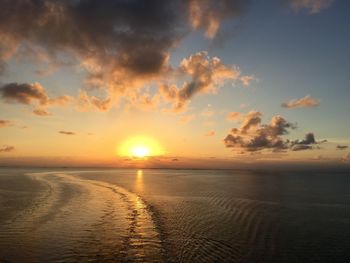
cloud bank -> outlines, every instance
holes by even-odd
[[[82,0],[76,1],[64,0],[60,1],[50,0],[5,0],[1,2],[0,17],[0,69],[4,70],[6,62],[14,56],[21,56],[31,54],[32,58],[45,61],[51,71],[61,66],[67,66],[77,65],[87,73],[85,84],[90,88],[102,89],[106,91],[106,98],[99,98],[86,92],[79,94],[80,104],[87,103],[86,108],[95,108],[103,111],[108,109],[122,97],[128,96],[130,90],[139,89],[153,81],[159,82],[165,76],[172,74],[173,70],[169,64],[169,58],[171,50],[178,45],[185,36],[194,30],[202,30],[207,38],[214,38],[218,32],[223,21],[239,17],[247,8],[249,1],[237,0],[151,0],[147,1],[139,0],[132,1],[116,0],[97,1],[93,0]],[[203,90],[210,84],[205,84],[206,80],[198,80],[204,76],[198,76],[199,72],[190,73],[188,66],[185,61],[180,70],[193,76],[193,81],[184,86],[179,95],[180,103],[196,94],[198,90]],[[32,87],[20,87],[32,90],[31,96],[13,98],[19,102],[28,104],[33,100],[37,100],[41,104],[45,104],[47,100],[33,89],[37,89],[36,84],[26,84]],[[242,81],[245,86],[248,79],[243,77]]]

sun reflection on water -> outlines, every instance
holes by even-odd
[[[140,168],[139,170],[137,170],[135,183],[135,187],[137,191],[141,191],[142,192],[144,188],[143,179],[143,172]]]

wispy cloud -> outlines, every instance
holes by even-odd
[[[13,123],[11,121],[7,120],[1,120],[0,118],[0,128],[8,127],[13,125]]]
[[[214,111],[210,109],[205,109],[207,110],[203,110],[200,115],[204,117],[210,118],[211,117],[214,115]]]
[[[33,113],[39,116],[51,116],[52,114],[46,110],[44,109],[35,109],[34,108]]]
[[[189,18],[191,25],[194,29],[200,29],[204,30],[206,37],[211,38],[215,37],[220,27],[221,21],[227,18],[238,16],[243,13],[246,8],[249,1],[225,0],[219,1],[221,2],[206,0],[189,0]]]
[[[241,117],[241,113],[239,112],[229,112],[226,116],[226,120],[231,122],[238,121]]]
[[[291,7],[296,10],[305,9],[310,10],[308,11],[312,14],[320,13],[319,12],[331,6],[331,4],[335,1],[333,0],[289,0]]]
[[[338,144],[336,147],[337,150],[344,150],[348,148],[348,146],[346,145],[342,145]]]
[[[342,161],[348,163],[350,163],[350,153],[348,153],[342,157]]]
[[[76,133],[75,132],[67,131],[59,131],[58,133],[65,135],[76,135]]]
[[[320,103],[320,101],[319,100],[314,98],[309,95],[299,99],[294,99],[287,102],[282,103],[281,105],[282,107],[291,109],[296,108],[302,108],[315,107],[319,105]]]
[[[210,137],[216,136],[214,135],[216,134],[215,131],[210,131],[206,133],[205,136]]]
[[[185,115],[180,117],[178,123],[183,124],[185,124],[189,122],[195,118],[195,114],[188,114],[190,115]]]
[[[14,146],[4,145],[1,147],[0,148],[0,152],[11,152],[15,150],[15,147]]]

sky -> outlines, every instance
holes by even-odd
[[[350,112],[348,79],[350,68],[349,2],[344,0],[269,0],[265,1],[231,0],[176,0],[172,1],[110,0],[99,1],[87,0],[4,0],[0,4],[0,165],[65,166],[160,167],[230,168],[254,165],[277,164],[316,165],[350,165]]]

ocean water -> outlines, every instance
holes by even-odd
[[[148,169],[142,170],[90,170],[0,169],[0,262],[288,262],[350,262],[350,174],[345,172],[276,171],[182,170]]]

